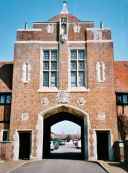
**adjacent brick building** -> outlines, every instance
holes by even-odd
[[[110,29],[106,28],[102,25],[98,28],[95,27],[95,23],[92,21],[81,21],[76,17],[72,15],[68,12],[67,4],[63,3],[63,8],[60,14],[52,18],[46,22],[34,22],[32,28],[19,29],[17,32],[17,36],[14,51],[14,61],[11,63],[0,63],[0,120],[1,142],[3,139],[3,134],[6,141],[8,136],[6,132],[9,131],[9,140],[12,141],[12,159],[32,158],[41,159],[49,156],[49,140],[50,126],[55,123],[65,119],[75,122],[81,126],[82,149],[81,158],[90,160],[103,159],[113,159],[113,143],[119,139],[117,123],[116,93],[128,93],[128,62],[114,62],[113,43]],[[28,146],[25,152],[23,145]],[[10,97],[12,94],[12,100],[10,103]]]

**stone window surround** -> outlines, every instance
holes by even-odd
[[[68,59],[68,91],[77,92],[79,92],[84,91],[82,92],[87,91],[91,91],[86,87],[71,87],[71,77],[70,73],[71,69],[70,66],[71,54],[71,50],[75,50],[73,49],[80,50],[84,50],[85,51],[85,55],[86,53],[85,46],[79,46],[81,47],[72,46],[74,47],[69,47],[68,50],[68,56],[69,54]],[[87,71],[85,68],[85,72],[87,76]],[[85,61],[87,61],[86,58]],[[86,57],[87,59],[87,56]]]
[[[43,51],[46,50],[55,50],[55,48],[58,52],[58,47],[54,46],[52,47],[44,47],[40,48],[40,86],[38,91],[41,92],[45,92],[52,91],[53,92],[58,91],[58,88],[56,87],[44,87],[43,84],[43,58],[42,60],[43,55]],[[57,78],[58,83],[57,81],[58,84],[59,81],[57,76]],[[58,64],[59,62],[59,57],[58,59]]]
[[[43,87],[42,83],[43,79],[42,68],[43,70],[42,56],[43,58],[43,50],[52,50],[57,49],[58,51],[58,46],[48,46],[50,47],[46,46],[48,47],[41,47],[40,50],[40,85],[38,91],[39,92],[57,92],[60,90],[56,87]],[[69,47],[68,50],[68,68],[69,66],[68,71],[68,88],[65,90],[68,92],[89,92],[90,90],[89,88],[83,87],[71,87],[70,84],[70,50],[73,49],[81,49],[85,50],[85,47],[83,46],[78,47],[74,46],[75,47]],[[58,62],[59,64],[59,60],[58,58]],[[59,80],[58,81],[59,83]]]

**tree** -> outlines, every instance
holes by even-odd
[[[118,118],[118,126],[120,134],[122,140],[128,140],[128,116],[124,114],[119,114],[117,118]]]

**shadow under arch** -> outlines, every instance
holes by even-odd
[[[43,144],[43,158],[47,158],[64,159],[74,159],[87,160],[88,158],[88,126],[87,113],[84,112],[78,108],[76,108],[73,106],[64,105],[60,105],[49,109],[42,113],[42,116],[44,117],[44,121],[43,128],[44,126]],[[78,154],[74,153],[57,154],[55,155],[50,153],[50,130],[51,126],[59,122],[63,121],[66,120],[73,122],[77,124],[81,127],[81,145],[82,143],[81,149],[81,153]]]

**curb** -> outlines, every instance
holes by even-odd
[[[7,173],[12,173],[10,172],[14,171],[19,168],[25,165],[25,164],[35,162],[39,160],[28,160],[30,161],[25,161],[17,166],[13,168],[6,172]]]
[[[104,164],[98,161],[90,161],[95,163],[97,164],[105,171],[107,172],[105,173],[111,173],[110,170],[105,167]]]
[[[15,167],[6,172],[7,173],[11,173],[11,172],[16,170],[17,169],[21,167],[26,163],[28,162],[24,162]]]

